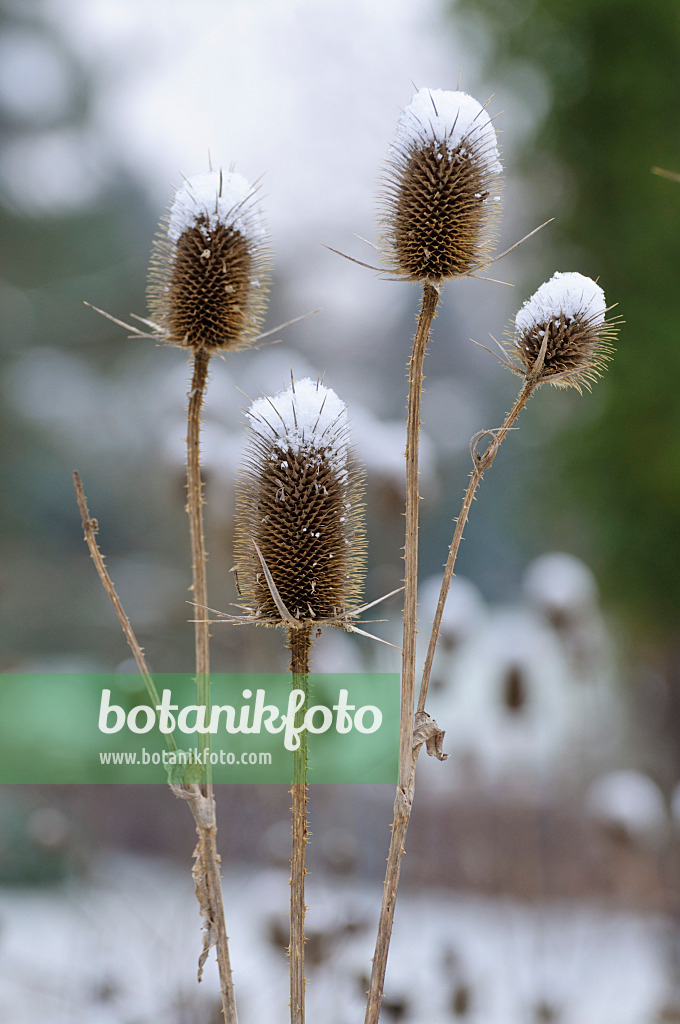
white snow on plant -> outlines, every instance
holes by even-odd
[[[396,135],[396,147],[407,152],[433,140],[438,143],[445,143],[449,157],[463,143],[469,144],[469,157],[483,164],[490,173],[498,174],[502,171],[494,128],[487,112],[477,100],[462,91],[431,90],[425,88],[416,93],[398,121]]]
[[[265,236],[265,228],[261,211],[254,199],[253,187],[244,177],[234,172],[213,171],[198,174],[186,179],[175,195],[170,210],[168,224],[168,238],[176,243],[184,232],[194,227],[201,216],[207,218],[208,225],[212,230],[219,224],[235,229],[248,238],[256,240]]]
[[[663,794],[655,782],[643,773],[633,770],[618,770],[603,775],[590,786],[586,798],[586,806],[591,816],[603,824],[621,827],[632,837],[640,839],[653,838],[663,832],[667,819]]]
[[[323,451],[332,461],[336,469],[341,469],[346,462],[347,448],[347,419],[346,406],[331,389],[309,378],[302,378],[272,397],[265,396],[254,401],[247,414],[253,428],[262,435],[264,429],[278,447],[286,446],[295,452]]]
[[[517,333],[523,333],[534,328],[536,324],[547,323],[561,315],[570,318],[585,317],[592,326],[598,326],[604,323],[606,308],[605,296],[602,288],[591,279],[576,272],[556,272],[551,279],[540,286],[537,290],[523,305],[516,315],[515,322]]]

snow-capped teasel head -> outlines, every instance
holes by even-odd
[[[171,242],[177,242],[184,232],[192,228],[199,222],[205,223],[210,230],[221,224],[227,226],[254,240],[263,240],[267,234],[261,209],[255,198],[255,190],[243,176],[235,172],[210,171],[198,174],[186,179],[176,192],[169,210],[167,233]]]
[[[400,117],[389,153],[381,219],[383,254],[395,274],[412,280],[436,282],[473,273],[489,264],[493,247],[494,225],[500,209],[500,174],[502,170],[494,128],[486,109],[465,92],[420,89]]]
[[[502,171],[495,130],[486,109],[475,99],[465,92],[436,89],[420,89],[406,107],[397,124],[396,137],[392,147],[399,152],[421,145],[428,145],[433,141],[444,144],[450,158],[462,142],[466,142],[475,150],[471,157],[486,165],[490,173],[499,175]]]
[[[306,378],[294,382],[274,396],[257,399],[246,413],[250,428],[243,470],[237,488],[237,507],[235,533],[235,572],[240,595],[249,619],[266,625],[330,624],[350,628],[346,617],[353,615],[364,576],[365,533],[362,497],[363,474],[350,445],[346,407],[334,392],[319,382]]]
[[[323,452],[325,457],[332,460],[336,470],[342,474],[347,460],[349,429],[346,407],[333,390],[309,378],[302,378],[272,397],[264,396],[253,402],[247,413],[247,417],[252,428],[264,436],[268,434],[273,446],[283,449],[290,448],[296,452],[309,451]]]
[[[591,279],[577,272],[556,272],[551,279],[542,284],[537,290],[523,305],[516,315],[515,322],[517,331],[530,329],[535,322],[551,320],[561,315],[573,319],[579,316],[584,317],[594,326],[601,326],[605,321],[606,303],[603,289]]]
[[[212,171],[187,178],[177,190],[155,243],[149,279],[149,304],[160,336],[170,343],[194,349],[235,350],[252,343],[262,322],[269,280],[270,264],[267,232],[255,189],[240,175],[233,172]]]
[[[543,284],[523,305],[516,315],[508,351],[511,357],[510,368],[536,385],[547,382],[560,386],[589,387],[602,373],[611,356],[620,321],[616,319],[606,320],[607,307],[603,290],[595,281],[576,272],[556,272],[551,279]]]

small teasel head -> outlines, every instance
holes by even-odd
[[[193,349],[234,350],[248,345],[256,335],[264,313],[269,274],[268,237],[254,188],[239,174],[212,171],[186,179],[176,193],[156,240],[150,269],[148,293],[152,319],[169,343]]]
[[[247,414],[251,432],[238,491],[235,536],[235,568],[240,596],[251,618],[268,625],[290,625],[273,593],[268,573],[286,613],[298,622],[310,624],[340,620],[357,604],[364,574],[365,534],[361,496],[363,476],[350,446],[346,408],[332,390],[305,377],[274,396],[255,400]]]
[[[381,205],[382,251],[393,272],[407,279],[434,282],[471,273],[487,265],[491,258],[495,222],[500,211],[500,163],[495,131],[485,108],[465,92],[421,89],[400,116],[389,156]]]
[[[562,273],[557,272],[526,301],[516,315],[510,343],[506,348],[511,357],[511,369],[538,385],[546,382],[559,386],[588,387],[601,375],[612,355],[619,324],[617,319],[606,319],[607,308],[603,289],[591,279],[575,272]]]

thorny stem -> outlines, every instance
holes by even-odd
[[[199,840],[195,853],[196,860],[193,871],[197,895],[206,925],[203,951],[199,959],[199,981],[210,946],[216,944],[221,986],[223,1011],[226,1024],[237,1024],[237,1017],[224,915],[219,868],[220,859],[216,847],[216,827],[215,804],[212,792],[207,796],[201,793],[200,786],[171,786],[176,795],[187,800],[196,824]],[[147,687],[153,706],[161,703],[140,646],[110,578],[96,540],[97,521],[90,516],[79,473],[73,471],[74,483],[86,542],[103,586],[111,600],[124,633]],[[171,750],[177,750],[173,735],[166,737]]]
[[[292,796],[292,844],[290,888],[290,934],[289,957],[290,979],[290,1014],[291,1024],[305,1024],[305,996],[306,982],[304,969],[305,921],[306,908],[305,904],[306,846],[308,842],[307,797],[307,746],[306,731],[299,733],[300,745],[294,753]],[[311,643],[311,628],[290,629],[288,643],[291,653],[290,667],[293,687],[304,691],[305,700],[296,717],[296,727],[300,724],[306,710],[308,695],[309,654]]]
[[[493,432],[492,439],[484,453],[480,455],[473,447],[473,455],[474,467],[465,494],[450,547],[440,591],[422,676],[417,711],[424,711],[433,661],[445,605],[453,575],[457,556],[465,527],[476,491],[483,478],[483,472],[491,466],[501,444],[528,400],[536,385],[536,381],[530,377],[525,382],[513,406],[500,429]]]
[[[206,919],[208,942],[215,941],[220,977],[223,1013],[227,1024],[238,1024],[221,886],[220,861],[216,846],[216,811],[210,772],[210,733],[199,733],[199,744],[206,775],[200,789],[205,803],[204,814],[197,815],[192,802],[192,807],[199,835],[194,872],[203,915]],[[196,348],[194,355],[194,366],[188,405],[187,436],[187,509],[190,526],[194,602],[200,610],[207,608],[206,554],[203,509],[204,504],[200,460],[200,440],[201,414],[207,381],[210,353],[204,348]],[[195,655],[197,696],[198,704],[206,707],[206,719],[210,712],[209,620],[204,616],[195,620]],[[203,905],[200,886],[202,876],[206,887],[207,906]],[[204,946],[203,958],[208,953]]]
[[[199,609],[206,609],[207,603],[206,553],[203,514],[203,488],[200,463],[200,442],[201,414],[207,381],[210,353],[204,348],[196,348],[194,356],[194,366],[188,405],[187,444],[187,510],[190,526],[193,582],[192,589],[194,602]],[[194,621],[197,699],[199,704],[206,707],[206,719],[209,714],[210,703],[209,656],[209,620],[204,614]],[[210,733],[199,733],[199,747],[204,757],[204,765],[209,759],[204,755],[210,748]],[[202,788],[205,796],[210,788],[210,775],[208,770],[207,781]]]
[[[440,293],[436,286],[426,280],[423,286],[423,293],[409,368],[409,384],[406,451],[406,523],[404,552],[405,576],[400,733],[400,778],[402,786],[406,785],[413,742],[413,717],[414,711],[417,608],[418,540],[419,495],[418,486],[418,455],[424,356]]]
[[[79,472],[73,471],[73,477],[85,540],[103,586],[111,601],[127,641],[144,681],[148,693],[154,707],[160,703],[160,698],[148,668],[143,652],[121,603],[107,569],[96,539],[98,521],[90,516]],[[165,734],[168,747],[173,751],[177,749],[173,733]]]
[[[408,826],[413,790],[412,774],[413,770],[412,751],[413,747],[417,610],[418,537],[419,500],[418,477],[419,438],[424,356],[439,297],[438,287],[425,281],[409,367],[409,388],[407,418],[406,465],[406,524],[404,554],[405,571],[400,730],[400,781],[396,793],[392,832],[366,1010],[365,1024],[377,1024],[381,1002],[400,873],[403,844]]]
[[[409,822],[413,793],[412,779],[407,792],[400,783],[396,794],[389,852],[387,863],[379,921],[365,1016],[365,1024],[377,1024],[379,1017],[396,902],[404,844]]]
[[[421,744],[413,745],[413,726],[411,722],[411,747],[409,751],[406,771],[402,768],[400,782],[396,794],[390,844],[365,1017],[365,1024],[377,1024],[379,1017],[405,841],[411,814],[417,760]],[[479,456],[473,447],[474,468],[464,498],[451,545],[441,589],[419,696],[418,711],[423,711],[427,692],[427,686],[445,603],[458,551],[471,505],[485,469],[490,467],[502,442],[527,402],[538,382],[535,376],[527,379],[516,401],[499,430],[495,431],[485,453]]]

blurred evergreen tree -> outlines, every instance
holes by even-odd
[[[561,547],[572,536],[575,516],[588,540],[576,543],[602,578],[608,602],[617,604],[631,625],[660,640],[677,631],[680,593],[680,298],[677,283],[680,261],[680,185],[651,174],[652,165],[680,171],[680,8],[667,0],[533,0],[458,0],[454,10],[485,55],[485,74],[493,87],[505,83],[535,108],[531,90],[547,88],[548,107],[516,162],[543,214],[557,218],[544,239],[547,278],[555,269],[581,271],[599,279],[625,321],[615,359],[603,384],[596,418],[574,419],[544,451],[543,495],[553,508],[542,541]],[[554,208],[555,174],[564,200]],[[541,281],[524,283],[528,295]]]

